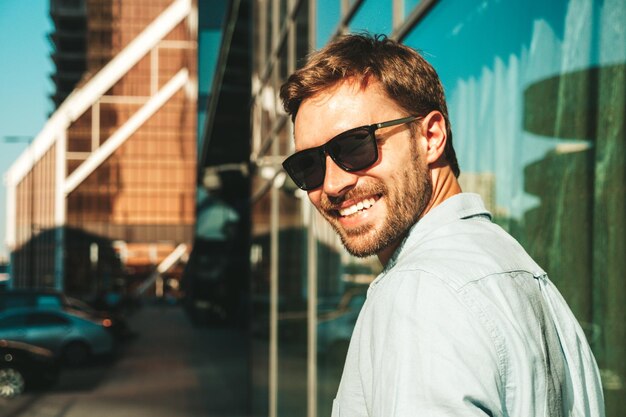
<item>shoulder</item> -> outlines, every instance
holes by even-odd
[[[357,343],[360,353],[370,352],[369,358],[383,374],[389,369],[402,373],[406,372],[407,385],[419,390],[446,389],[447,395],[453,392],[451,381],[457,381],[459,392],[475,385],[476,381],[490,381],[494,384],[486,398],[496,399],[506,377],[507,359],[504,340],[499,323],[492,321],[483,302],[476,301],[475,295],[456,290],[438,277],[425,270],[395,270],[371,291],[363,311],[363,326],[360,330]]]
[[[472,321],[474,330],[478,326],[491,337],[496,344],[502,343],[507,325],[497,312],[507,311],[519,317],[518,313],[528,310],[529,303],[535,303],[541,296],[534,277],[545,276],[545,272],[535,263],[516,240],[498,226],[490,222],[487,218],[478,217],[455,221],[440,227],[414,241],[412,245],[403,249],[402,255],[380,283],[380,298],[394,310],[403,314],[436,315],[432,321],[445,320],[452,315],[458,315],[457,320]]]
[[[536,276],[545,274],[517,241],[499,226],[493,223],[486,217],[478,216],[472,218],[460,219],[441,226],[415,239],[404,249],[394,269],[396,273],[405,274],[420,271],[442,281],[453,289],[458,290],[467,284],[491,276],[524,271]]]
[[[448,281],[427,270],[400,268],[392,271],[370,291],[364,312],[374,331],[380,334],[395,334],[400,340],[415,338],[420,344],[431,343],[436,345],[457,340],[460,345],[473,341],[482,345],[492,345],[494,352],[500,349],[502,339],[499,325],[490,319],[488,312],[491,297],[487,294],[465,288],[458,289]],[[438,334],[441,339],[433,336]]]
[[[368,315],[381,322],[383,326],[389,325],[401,327],[405,325],[417,326],[418,332],[430,328],[442,331],[446,328],[451,332],[456,332],[471,328],[474,335],[485,332],[493,335],[494,329],[491,321],[485,311],[492,297],[484,291],[476,291],[475,286],[458,287],[453,280],[448,279],[438,271],[434,272],[428,268],[420,268],[416,266],[412,268],[394,268],[377,284],[371,290],[367,301]]]

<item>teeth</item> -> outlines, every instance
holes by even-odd
[[[356,204],[346,208],[339,210],[340,215],[345,217],[353,214],[361,210],[370,208],[376,202],[374,198],[369,198],[359,202]]]

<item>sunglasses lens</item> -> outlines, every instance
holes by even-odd
[[[318,187],[323,183],[325,171],[324,167],[325,165],[321,157],[321,153],[319,149],[312,149],[299,152],[293,155],[284,162],[283,166],[287,172],[298,186],[304,190],[310,190]]]
[[[375,162],[378,156],[377,153],[376,142],[373,133],[366,129],[358,129],[360,130],[349,131],[329,142],[327,146],[328,152],[336,163],[348,171],[356,171],[367,168]]]
[[[348,171],[356,171],[364,169],[375,163],[378,157],[377,147],[375,138],[368,128],[358,128],[346,132],[334,138],[325,145],[326,151],[341,168]],[[298,187],[304,190],[311,190],[321,186],[324,181],[325,171],[325,154],[322,146],[295,153],[283,162],[283,166]]]

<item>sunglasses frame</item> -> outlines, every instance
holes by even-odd
[[[371,167],[378,159],[378,148],[376,144],[377,139],[375,135],[376,130],[383,128],[405,124],[417,120],[420,116],[415,115],[397,119],[353,128],[343,132],[335,136],[323,144],[319,146],[302,150],[291,155],[282,164],[284,169],[298,187],[306,192],[322,186],[324,180],[326,167],[325,156],[329,155],[334,162],[342,169],[347,172],[355,172]],[[350,168],[345,166],[341,161],[337,159],[334,153],[329,152],[329,145],[334,141],[340,139],[344,136],[358,130],[368,130],[368,136],[374,143],[374,157],[371,163],[359,168]],[[320,183],[314,186],[305,186],[302,182],[295,178],[289,168],[291,161],[304,153],[310,153],[316,151],[321,154],[321,167],[324,174]]]

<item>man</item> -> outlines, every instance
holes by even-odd
[[[296,153],[285,160],[283,167],[340,236],[347,250],[355,256],[377,255],[385,268],[372,284],[354,330],[332,415],[341,417],[364,416],[388,417],[399,416],[600,416],[605,413],[598,369],[583,333],[566,304],[545,273],[508,234],[492,223],[479,195],[462,193],[457,180],[459,174],[442,86],[434,69],[414,50],[381,36],[353,35],[340,38],[313,55],[280,89],[284,107],[294,120]]]

